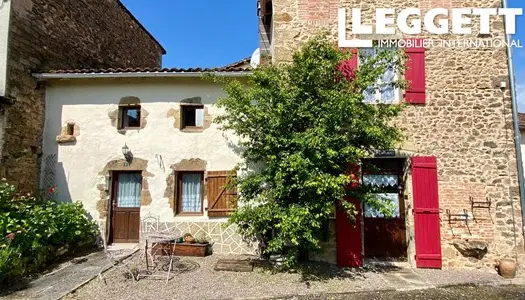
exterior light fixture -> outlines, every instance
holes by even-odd
[[[122,148],[122,152],[124,156],[127,163],[130,164],[133,158],[133,155],[129,147],[128,147],[126,143]]]

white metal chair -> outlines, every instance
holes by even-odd
[[[168,256],[169,258],[166,282],[168,282],[171,277],[172,268],[176,243],[175,238],[170,234],[159,230],[160,220],[159,216],[148,214],[147,216],[141,219],[141,239],[143,242],[142,246],[144,250],[141,255],[141,261],[145,262],[146,267],[145,271],[151,274],[138,274],[137,278],[138,280],[141,276],[148,277],[165,277],[162,275],[154,274],[150,273],[150,261],[154,271],[159,265],[160,261],[159,257]],[[169,244],[169,249],[165,249],[164,247],[158,246],[158,244]],[[168,255],[164,255],[166,250]]]
[[[129,265],[132,263],[131,256],[136,253],[139,249],[136,247],[128,249],[109,249],[105,239],[103,241],[104,251],[105,257],[108,263],[102,267],[98,275],[100,281],[107,285],[106,278],[109,274],[117,270],[123,271],[124,274],[129,274],[134,281],[138,280]]]

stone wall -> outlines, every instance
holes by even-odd
[[[52,69],[142,67],[159,67],[164,50],[117,0],[79,0],[75,1],[61,0],[50,1],[38,0],[18,0],[12,2],[11,20],[9,30],[8,78],[6,95],[16,99],[15,104],[7,109],[7,123],[4,134],[4,143],[0,165],[0,177],[5,177],[11,182],[18,184],[23,191],[32,191],[37,185],[43,125],[44,103],[43,98],[44,90],[30,74],[36,71],[47,71]]]
[[[444,267],[493,267],[496,260],[506,255],[514,257],[516,250],[521,257],[524,248],[518,186],[516,155],[514,148],[510,92],[499,88],[499,82],[508,80],[508,68],[505,48],[492,48],[474,49],[433,47],[426,50],[427,101],[425,105],[409,105],[399,118],[398,123],[405,131],[407,138],[401,148],[415,154],[436,156],[438,161],[440,204],[442,225],[441,234],[444,262]],[[501,1],[491,0],[458,1],[446,0],[441,1],[409,0],[386,1],[336,0],[274,0],[274,45],[273,61],[277,63],[290,61],[292,53],[302,43],[321,31],[328,31],[335,40],[337,36],[337,8],[342,7],[350,8],[361,7],[364,23],[370,23],[375,7],[405,8],[410,7],[425,9],[432,7],[499,7]],[[482,241],[488,243],[488,253],[481,259],[463,256],[453,244],[466,241]],[[463,36],[463,38],[490,40],[504,40],[502,19],[492,21],[493,34],[486,36]],[[456,214],[466,209],[470,215],[467,229],[465,222],[449,221],[446,213],[447,209]],[[407,210],[409,257],[413,258],[414,253],[411,211]],[[488,197],[492,202],[491,209],[471,209],[470,197],[482,202]],[[436,39],[457,39],[457,36],[449,35],[439,37],[431,36],[424,32],[420,37]],[[413,202],[409,183],[405,192],[408,198],[407,207]],[[473,32],[478,32],[479,23],[473,18]],[[516,236],[517,248],[513,247]],[[320,14],[319,6],[324,8]]]
[[[258,246],[257,242],[244,239],[239,233],[237,233],[235,225],[225,226],[225,221],[217,221],[212,220],[204,222],[184,221],[169,223],[161,223],[159,229],[164,232],[168,232],[174,236],[182,237],[185,233],[191,233],[194,237],[203,236],[209,241],[212,246],[212,250],[214,254],[238,254],[254,255],[258,253]]]

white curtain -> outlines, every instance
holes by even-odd
[[[396,94],[398,93],[398,89],[391,84],[397,79],[397,73],[392,66],[388,66],[384,73],[375,85],[370,86],[363,91],[364,99],[364,103],[373,103],[391,104],[396,101]],[[373,58],[377,57],[378,53],[375,48],[365,48],[361,50],[360,63],[364,64],[369,58]]]
[[[202,198],[201,191],[202,193],[201,182],[201,174],[197,173],[184,173],[182,176],[182,188],[181,192],[182,208],[182,212],[202,212]]]
[[[203,127],[204,125],[204,108],[199,108],[195,110],[196,117],[195,122],[195,126],[199,127]]]
[[[364,185],[369,185],[379,187],[396,187],[398,184],[398,175],[394,174],[366,174],[362,176]]]
[[[140,174],[124,173],[118,174],[118,180],[117,203],[118,207],[140,207],[141,189],[141,183],[142,179]]]
[[[400,218],[399,205],[399,194],[395,193],[383,193],[381,194],[375,194],[377,198],[381,200],[384,204],[392,210],[392,218]],[[364,206],[364,213],[365,217],[374,218],[385,218],[384,214],[369,206],[366,203]]]

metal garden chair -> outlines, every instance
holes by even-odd
[[[109,249],[109,248],[105,240],[103,240],[105,259],[107,260],[107,264],[103,266],[99,272],[98,276],[100,281],[107,285],[106,277],[115,271],[120,270],[125,274],[129,274],[131,278],[135,281],[137,278],[134,273],[130,266],[133,262],[131,256],[136,253],[139,249],[136,247],[128,249]]]
[[[160,257],[168,256],[166,283],[171,277],[171,273],[174,259],[174,255],[176,243],[175,238],[170,234],[159,230],[160,221],[159,223],[159,216],[149,214],[141,220],[141,238],[143,250],[140,261],[145,262],[146,267],[145,270],[146,274],[142,274],[139,272],[137,279],[141,277],[160,277],[164,278],[164,275],[156,274],[152,273],[157,270],[161,261]],[[163,247],[168,244],[168,247]]]

